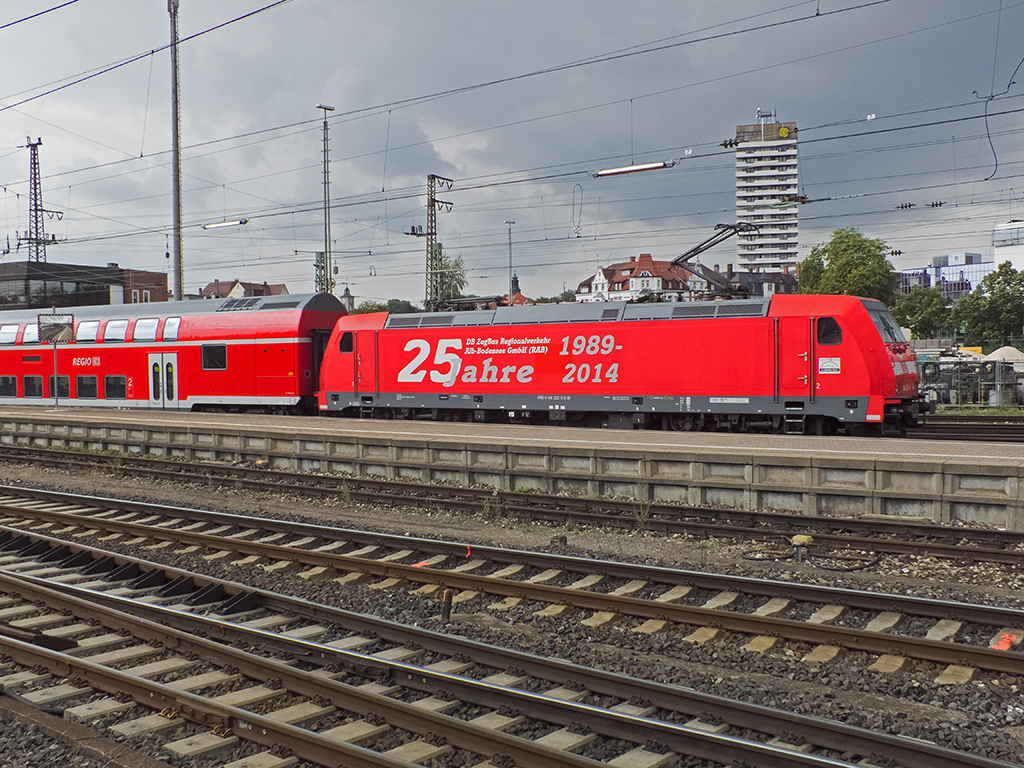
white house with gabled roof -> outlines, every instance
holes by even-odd
[[[708,289],[708,282],[700,276],[699,271],[687,266],[673,266],[670,261],[654,260],[651,254],[640,254],[639,258],[633,255],[629,261],[598,268],[595,273],[579,284],[576,290],[576,300],[581,302],[592,301],[623,301],[636,300],[651,295],[656,295],[667,301],[689,301],[697,299]]]

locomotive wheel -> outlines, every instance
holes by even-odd
[[[692,414],[670,414],[669,421],[670,426],[673,431],[696,431],[698,427]]]
[[[881,426],[877,424],[872,424],[863,423],[852,425],[849,429],[850,435],[856,437],[876,437],[881,436],[882,433]]]

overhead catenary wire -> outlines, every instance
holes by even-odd
[[[78,77],[71,81],[17,101],[11,104],[0,105],[0,113],[7,111],[39,99],[62,91],[146,58],[160,52],[171,49],[172,43],[150,51],[138,54],[121,61],[108,65],[90,73]],[[293,0],[277,0],[268,5],[188,36],[179,40],[178,44],[188,42],[233,24],[250,18],[265,11],[290,3]]]
[[[0,31],[28,21],[34,20],[47,14],[64,8],[79,2],[79,0],[69,0],[56,6],[7,23],[0,25]]]
[[[521,178],[487,179],[475,184],[468,183],[469,179],[463,180],[464,184],[461,191],[507,188],[528,188],[532,185],[543,185],[550,182],[557,182],[564,171],[566,180],[570,180],[573,173],[578,175],[579,171],[567,167],[557,173],[545,173],[541,170],[527,174],[523,174]],[[369,195],[357,200],[347,201],[343,200],[339,202],[339,206],[350,208],[376,204],[387,204],[387,200],[399,200],[403,199],[401,192],[393,195],[390,190],[385,196],[387,161],[387,154],[392,148],[388,139],[384,146],[385,157],[384,174],[381,195],[375,198]],[[286,215],[293,216],[297,213],[301,213],[309,206],[301,201],[297,204],[286,202],[281,206],[266,212],[267,217]],[[861,135],[871,135],[867,133],[850,132],[844,137],[821,137],[819,141],[827,141]],[[829,180],[829,184],[855,184],[856,180]],[[811,133],[811,129],[800,129],[808,141],[816,138]],[[410,196],[404,199],[412,200],[416,198],[415,190],[409,189]],[[904,190],[912,185],[892,185]],[[886,189],[880,189],[876,194],[881,195],[886,193]],[[298,171],[289,170],[276,172],[281,174]],[[876,215],[884,215],[881,205]],[[611,195],[603,194],[605,200],[611,199]],[[803,168],[806,160],[802,157],[801,162]],[[723,158],[729,153],[720,153]],[[492,204],[490,205],[500,205],[500,201]],[[215,186],[223,186],[218,181]],[[898,131],[906,128],[893,128]],[[711,157],[710,153],[704,157]],[[131,202],[130,198],[124,202]],[[215,182],[209,182],[212,186]],[[232,184],[241,182],[231,182]]]

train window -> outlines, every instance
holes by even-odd
[[[29,323],[26,324],[22,339],[22,344],[30,344],[39,343],[39,328],[38,323]]]
[[[104,394],[107,399],[127,399],[127,393],[126,376],[104,376]]]
[[[340,352],[345,353],[349,353],[353,351],[353,332],[344,332],[340,341]]]
[[[0,397],[17,397],[17,376],[0,376]]]
[[[164,341],[174,341],[178,339],[178,334],[181,318],[179,317],[168,317],[164,324],[163,335],[162,337]]]
[[[135,327],[133,333],[133,340],[137,342],[142,341],[155,341],[157,337],[157,330],[159,322],[159,318],[141,318],[136,321]]]
[[[817,343],[820,345],[839,345],[842,341],[842,331],[837,321],[832,317],[822,317],[817,320]]]
[[[121,320],[111,320],[107,322],[106,327],[104,331],[103,338],[105,342],[123,342],[127,340],[128,319]]]
[[[174,400],[175,396],[174,377],[174,363],[167,363],[165,367],[165,396],[168,401]]]
[[[154,401],[161,401],[161,367],[159,362],[153,362],[152,367],[152,380],[151,387],[152,397]]]
[[[17,334],[20,327],[18,324],[4,324],[0,326],[0,344],[14,344],[16,340]]]
[[[79,399],[85,398],[94,399],[98,397],[98,378],[95,376],[78,376],[76,379],[76,394]]]
[[[70,376],[57,376],[56,391],[58,398],[70,398]],[[50,396],[53,397],[55,390],[54,376],[49,376],[49,388]]]
[[[76,342],[96,342],[100,323],[99,321],[83,321],[79,323],[76,333]]]
[[[864,302],[871,318],[885,343],[895,343],[906,342],[901,330],[888,310],[880,302]]]
[[[226,370],[227,366],[227,350],[226,345],[202,345],[202,370]]]
[[[25,376],[23,379],[23,392],[25,398],[43,398],[43,383],[42,376]]]

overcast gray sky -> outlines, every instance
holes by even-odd
[[[734,155],[718,145],[764,108],[799,126],[800,185],[812,202],[800,208],[801,258],[837,228],[851,226],[899,251],[896,268],[923,266],[935,255],[974,250],[990,260],[992,226],[1024,214],[1024,67],[1011,78],[1024,56],[1024,2],[1017,0],[675,0],[364,1],[324,0],[180,0],[185,291],[194,292],[213,279],[285,282],[293,294],[313,288],[313,251],[323,248],[321,102],[337,107],[330,119],[332,235],[340,292],[346,283],[358,299],[423,299],[424,241],[403,233],[425,222],[425,178],[431,173],[454,180],[439,196],[455,207],[437,214],[439,240],[468,267],[470,293],[497,294],[507,291],[508,221],[512,220],[513,260],[525,295],[546,297],[575,286],[600,266],[643,252],[670,259],[710,235],[715,223],[735,221]],[[28,228],[29,155],[25,137],[40,138],[44,206],[63,214],[46,220],[46,231],[64,242],[47,248],[48,261],[166,270],[171,227],[169,15],[166,0],[23,0],[0,7],[0,170],[9,261],[23,261],[15,236]],[[672,169],[614,178],[592,178],[598,169],[659,160],[677,160]],[[703,256],[704,264],[724,264],[736,259],[729,242]],[[242,218],[248,225],[205,231],[202,224]]]

